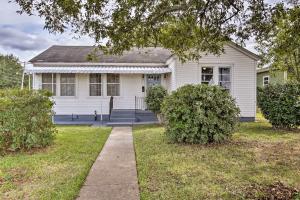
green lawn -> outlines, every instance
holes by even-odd
[[[101,150],[110,132],[111,128],[96,128],[85,126],[62,126],[58,128],[58,133],[54,145],[43,150],[39,150],[33,153],[24,153],[13,155],[7,155],[0,158],[0,199],[74,199],[78,193],[94,161]]]
[[[274,131],[267,122],[261,119],[258,123],[242,123],[239,129],[234,135],[232,141],[226,144],[205,146],[197,145],[180,145],[170,143],[164,136],[164,128],[157,126],[138,126],[134,128],[134,140],[137,158],[138,177],[140,186],[141,200],[150,199],[183,199],[187,200],[192,199],[247,199],[251,198],[255,199],[266,194],[263,191],[279,180],[289,187],[294,187],[300,189],[300,132],[292,132]]]

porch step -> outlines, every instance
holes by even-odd
[[[112,112],[111,114],[111,118],[134,118],[135,116],[134,112],[133,114],[122,113],[118,113]]]
[[[111,117],[110,120],[110,122],[135,122],[136,120],[136,118],[130,118],[128,117],[126,118],[122,117],[124,118],[120,117]]]
[[[155,114],[153,112],[149,111],[142,110],[126,109],[113,109],[111,115],[109,124],[110,123],[123,123],[129,125],[133,123],[144,122],[157,122],[157,118]]]
[[[112,123],[131,123],[131,124],[136,121],[135,112],[135,110],[126,110],[128,109],[121,110],[113,109],[111,114],[110,121]]]
[[[105,125],[110,126],[131,126],[135,123],[133,122],[107,122],[107,124]]]

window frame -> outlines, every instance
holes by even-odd
[[[270,76],[268,75],[264,76],[263,77],[263,86],[266,86],[270,84]],[[268,81],[267,82],[269,83],[265,84],[265,78],[268,78]]]
[[[91,73],[93,74],[89,74],[89,96],[92,97],[98,97],[103,96],[103,87],[102,89],[103,84],[102,81],[103,83],[102,79],[103,75],[100,73]],[[100,95],[92,95],[91,92],[91,86],[94,85],[99,85],[100,87]],[[100,82],[91,82],[91,76],[94,75],[100,75]]]
[[[222,65],[218,66],[218,73],[217,71],[218,75],[217,73],[218,79],[218,85],[226,90],[229,90],[230,93],[232,90],[232,84],[233,86],[232,79],[232,66],[225,66],[227,65],[221,66]],[[221,77],[220,79],[221,75],[220,70],[222,68],[228,68],[230,70],[229,74],[223,74],[225,75],[229,75],[229,81],[221,81]],[[230,83],[230,87],[228,88],[226,88],[220,85],[221,82],[225,82]]]
[[[211,66],[207,65],[209,66],[201,66],[200,71],[201,69],[201,74],[200,81],[201,79],[201,84],[205,84],[209,85],[210,83],[210,81],[203,81],[203,76],[212,76],[212,81],[213,83],[211,84],[215,84],[214,78],[215,68],[217,66]],[[204,73],[202,72],[203,68],[211,68],[212,70],[212,74],[206,73]]]
[[[50,93],[51,91],[53,95],[51,96],[57,96],[57,74],[55,73],[42,73],[41,80],[41,88],[42,90],[46,90],[48,89],[44,89],[43,86],[44,85],[51,85],[51,89]],[[51,82],[48,82],[44,83],[43,81],[43,77],[44,75],[48,75],[51,74]],[[54,90],[55,87],[55,93],[53,92]],[[55,82],[54,80],[55,77]]]
[[[156,85],[162,85],[162,74],[146,74],[145,77],[146,77],[145,80],[146,84],[145,82],[147,88],[149,88]],[[152,80],[151,79],[153,80],[152,83],[155,83],[151,85],[148,83],[151,83],[151,81],[148,80]]]
[[[107,96],[121,96],[121,86],[120,81],[121,83],[121,78],[120,74],[110,73],[109,73],[106,75],[107,79],[106,84],[106,88]],[[111,85],[115,85],[119,86],[118,89],[118,95],[109,95],[108,92],[109,91],[108,88],[109,86],[113,86]],[[118,75],[118,82],[109,82],[109,75]]]
[[[76,82],[77,78],[76,80],[76,74],[72,73],[61,73],[60,76],[60,96],[63,97],[75,97],[77,92],[76,90],[77,86]],[[63,89],[62,85],[74,85],[74,95],[62,95],[62,87]],[[74,75],[74,83],[63,83],[62,81],[63,75],[67,75],[66,74],[70,75]]]
[[[209,67],[213,68],[213,81],[211,85],[217,85],[223,88],[223,87],[219,85],[219,81],[220,77],[219,68],[229,68],[230,70],[230,82],[231,82],[229,91],[231,95],[234,95],[234,83],[235,81],[233,76],[234,72],[234,64],[232,63],[199,63],[198,72],[198,80],[199,84],[203,84],[202,79],[202,74],[203,76],[202,69],[204,67]]]

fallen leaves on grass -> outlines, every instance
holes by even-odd
[[[247,199],[264,200],[292,200],[299,192],[297,189],[283,184],[282,182],[278,181],[273,184],[272,184],[265,186],[256,184],[252,184],[248,189],[248,194],[247,192],[246,197]]]

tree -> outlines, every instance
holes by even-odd
[[[20,87],[21,85],[23,70],[23,69],[19,62],[18,58],[12,55],[0,55],[0,89],[7,88],[13,88]]]
[[[258,44],[258,49],[262,56],[262,65],[270,65],[272,71],[280,70],[283,71],[288,71],[290,79],[300,82],[300,33],[299,35],[300,27],[300,7],[298,1],[294,1],[290,6],[286,6],[282,3],[278,4],[274,7],[265,7],[264,12],[261,12],[258,16],[263,20],[256,20],[256,26],[251,28],[255,34]]]
[[[261,0],[156,0],[49,0],[9,0],[18,4],[21,8],[19,13],[36,14],[45,19],[45,28],[52,32],[63,32],[70,29],[75,33],[88,35],[95,39],[95,43],[106,53],[119,54],[133,47],[160,46],[169,49],[183,61],[190,59],[199,59],[203,53],[221,54],[224,50],[224,44],[229,41],[235,41],[242,45],[249,37],[254,37],[258,43],[263,60],[262,64],[272,63],[273,69],[288,70],[294,74],[295,79],[299,81],[299,0],[284,0],[278,3],[266,3],[273,1]]]
[[[224,51],[223,47],[225,43],[235,38],[237,41],[241,42],[248,38],[249,34],[245,32],[243,26],[251,14],[254,13],[254,9],[260,9],[264,0],[188,0],[184,1],[180,0],[119,0],[115,1],[111,0],[18,0],[11,0],[20,5],[20,13],[37,14],[45,19],[45,28],[52,32],[63,32],[69,29],[76,33],[89,35],[95,39],[96,44],[108,53],[121,54],[124,50],[128,50],[132,47],[161,46],[167,48],[183,60],[201,58],[200,52],[204,52],[216,54],[220,54]]]

